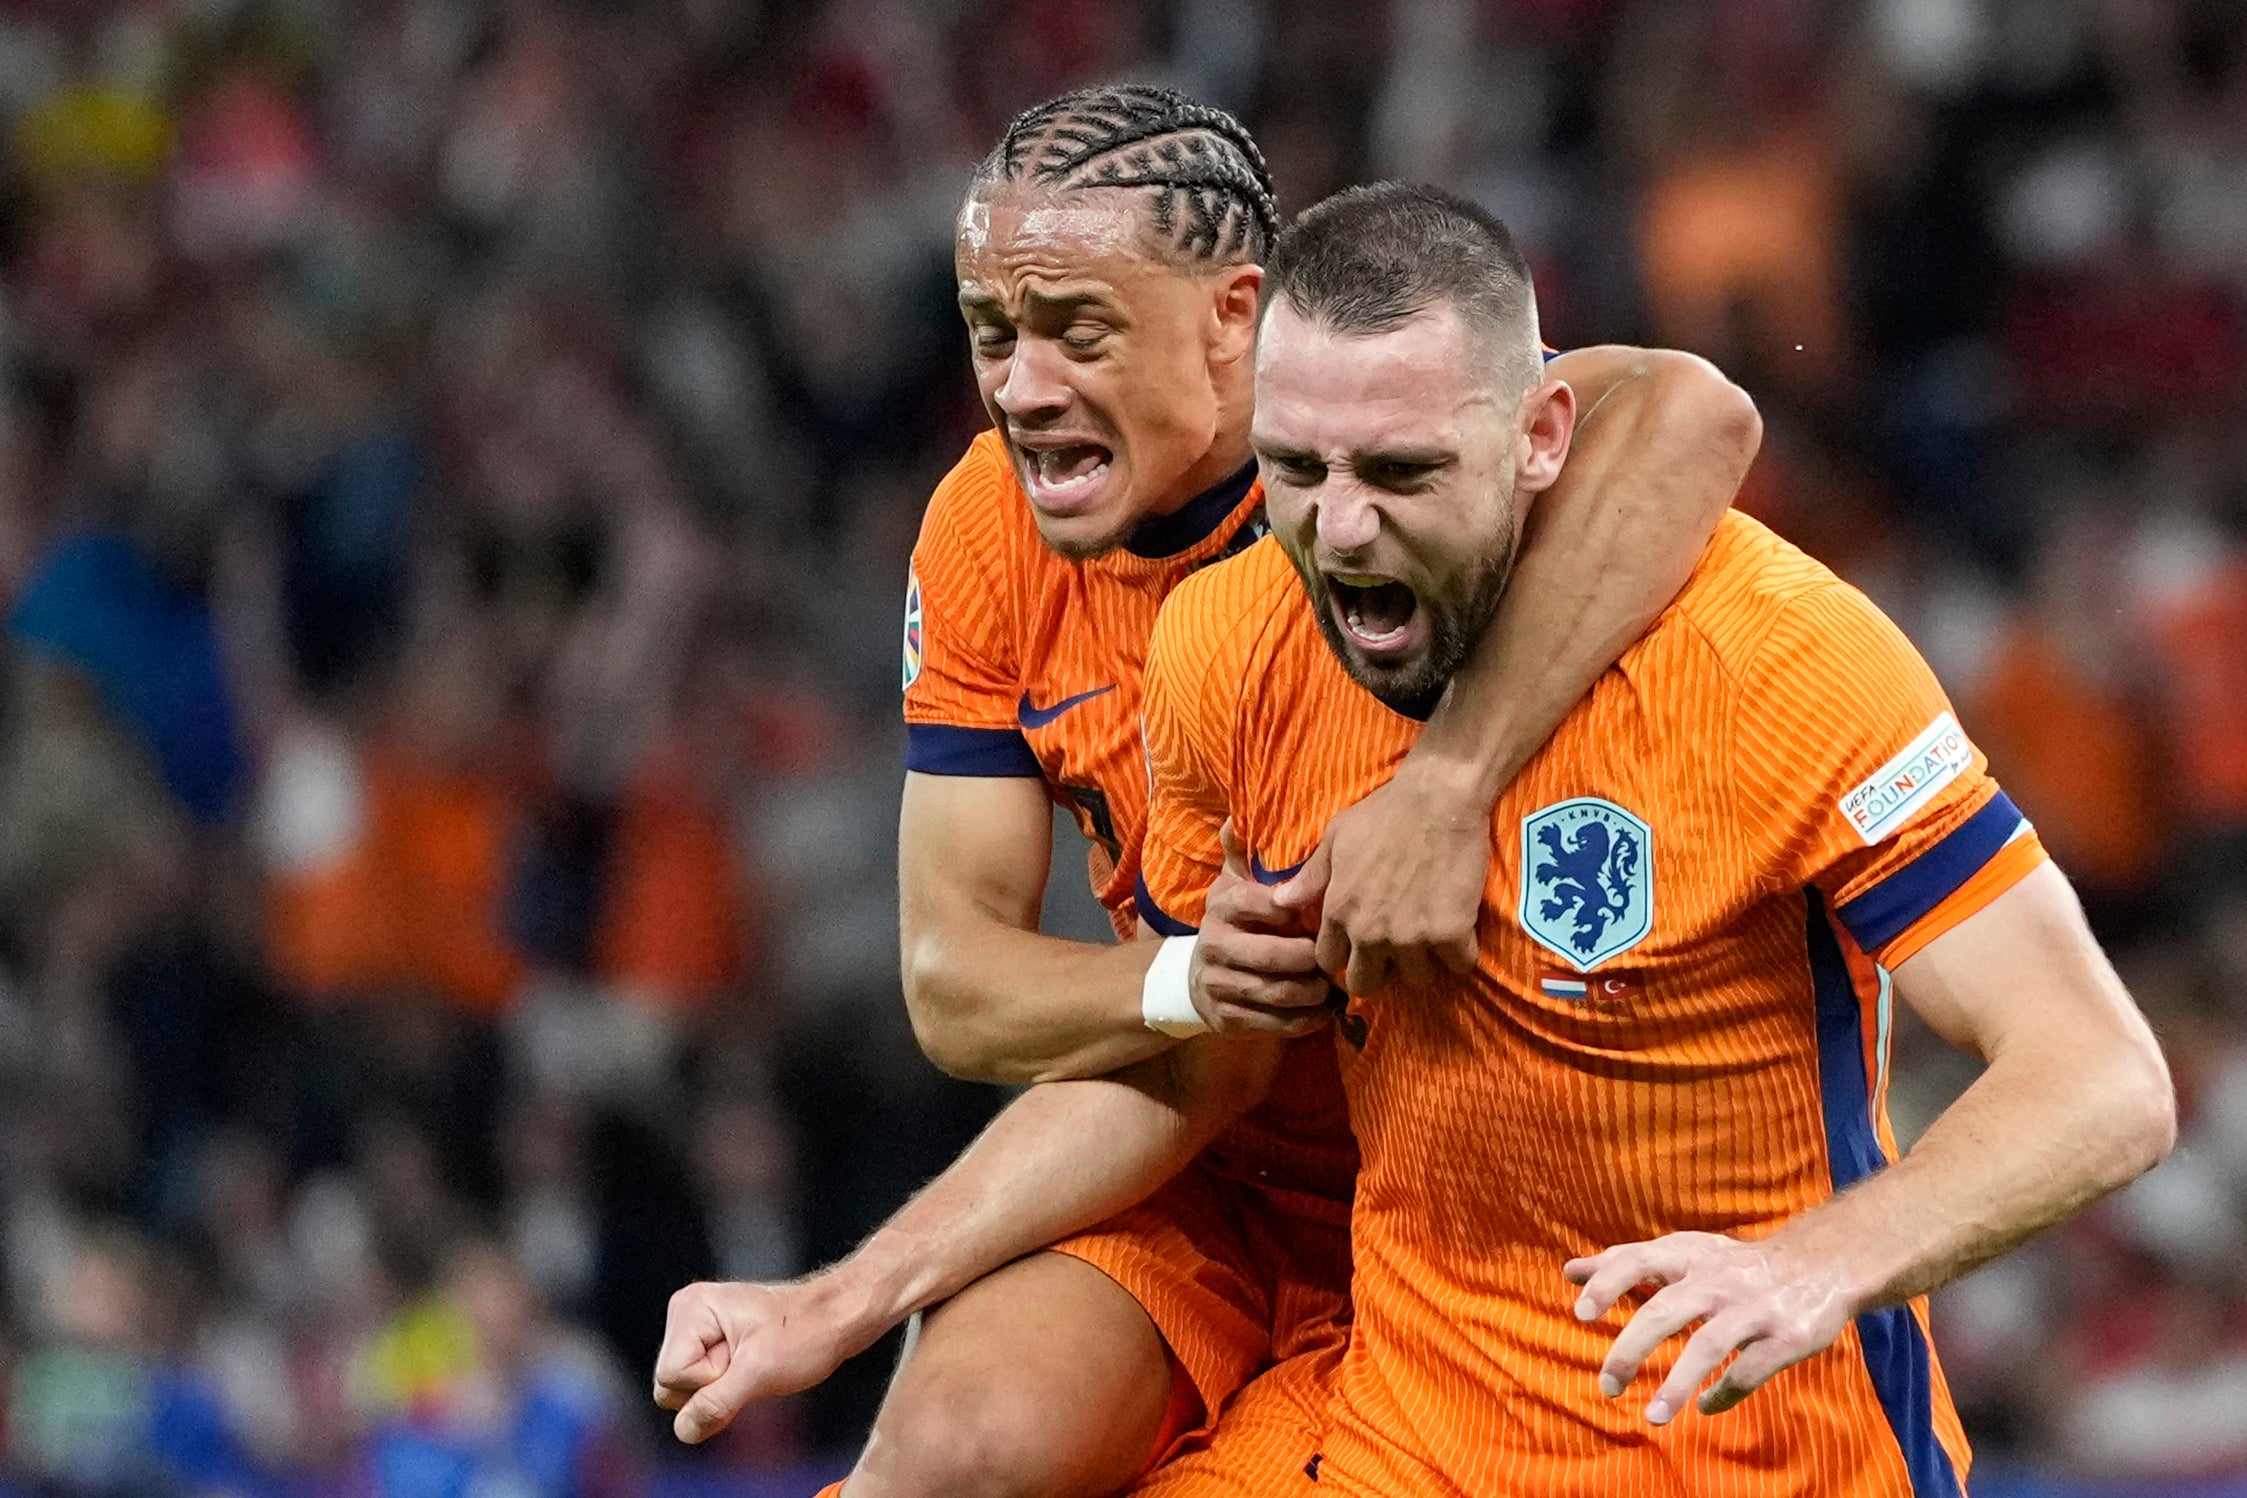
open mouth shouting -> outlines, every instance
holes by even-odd
[[[1386,664],[1411,660],[1426,647],[1428,632],[1426,617],[1413,590],[1406,584],[1377,574],[1330,572],[1321,574],[1328,593],[1330,613],[1343,638],[1366,657]]]
[[[1042,433],[1034,439],[1014,438],[1026,495],[1035,508],[1051,517],[1066,518],[1088,513],[1108,498],[1115,473],[1112,448],[1095,442],[1062,440]]]

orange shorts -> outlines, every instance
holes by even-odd
[[[1343,1350],[1340,1339],[1284,1360],[1261,1373],[1238,1392],[1206,1439],[1183,1449],[1129,1489],[1134,1498],[1316,1498],[1314,1463],[1324,1431],[1327,1396]]]
[[[1259,1397],[1252,1422],[1258,1430],[1299,1426],[1324,1406],[1306,1393],[1312,1372],[1338,1358],[1348,1336],[1349,1206],[1306,1194],[1241,1183],[1196,1161],[1146,1202],[1055,1248],[1106,1272],[1150,1313],[1194,1399],[1177,1401],[1149,1469],[1213,1447],[1212,1438],[1237,1397],[1267,1368],[1309,1358],[1300,1369]]]

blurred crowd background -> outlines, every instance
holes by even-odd
[[[668,1291],[694,1276],[783,1277],[833,1256],[954,1153],[998,1097],[939,1077],[912,1048],[895,977],[896,648],[905,560],[927,491],[980,424],[950,294],[950,219],[967,171],[1016,108],[1084,81],[1160,80],[1241,112],[1263,140],[1288,210],[1374,175],[1445,182],[1504,213],[1534,256],[1550,341],[1668,343],[1714,356],[1762,405],[1768,439],[1742,502],[1870,590],[1936,662],[1975,737],[2080,885],[2124,975],[2163,1031],[2185,1100],[2184,1148],[2137,1188],[1941,1297],[1937,1335],[1995,1491],[2247,1477],[2247,12],[2234,0],[178,0],[0,0],[0,1490],[46,1494],[581,1498],[641,1492],[792,1493],[854,1445],[885,1375],[886,1347],[696,1454],[671,1445],[644,1392]],[[1905,1034],[1894,1074],[1906,1134],[1972,1074],[1924,1035]],[[1096,932],[1064,855],[1054,918]]]

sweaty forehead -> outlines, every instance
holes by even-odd
[[[1449,309],[1418,315],[1394,330],[1372,334],[1340,333],[1301,315],[1284,299],[1270,308],[1262,328],[1257,352],[1255,433],[1258,441],[1314,449],[1360,449],[1377,444],[1455,442],[1465,419],[1495,402],[1484,360],[1475,359],[1463,319]]]
[[[1061,283],[1098,282],[1112,287],[1173,269],[1152,251],[1147,239],[1146,210],[1131,192],[1113,189],[1051,191],[1035,189],[1005,188],[973,192],[962,206],[957,223],[955,262],[963,293],[972,287],[999,296],[1028,282],[1048,292]]]

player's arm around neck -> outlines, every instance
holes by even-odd
[[[1090,944],[1046,936],[1037,930],[1051,855],[1051,808],[1042,782],[1024,777],[965,777],[907,773],[900,829],[901,971],[909,1013],[921,1047],[938,1066],[957,1077],[1012,1084],[1096,1076],[1156,1055],[1176,1042],[1146,1027],[1142,1010],[1143,987],[1158,943]]]
[[[1579,416],[1562,474],[1531,510],[1528,533],[1498,614],[1392,782],[1334,821],[1316,867],[1327,871],[1320,958],[1358,994],[1378,986],[1394,964],[1409,978],[1423,976],[1432,957],[1461,972],[1472,966],[1490,843],[1489,815],[1499,795],[1598,679],[1677,597],[1761,446],[1761,421],[1751,400],[1707,361],[1675,351],[1595,346],[1553,359],[1548,372],[1573,386]]]
[[[2072,889],[2056,867],[2048,863],[1897,968],[1894,990],[1949,1042],[1985,1060],[1987,1068],[1900,1162],[1782,1230],[1785,1251],[1832,1265],[1842,1293],[1857,1312],[1927,1294],[2086,1206],[2158,1164],[2173,1145],[2176,1126],[2173,1085],[2156,1039],[2090,933]]]
[[[1750,398],[1707,361],[1678,351],[1602,346],[1571,351],[1550,361],[1548,374],[1573,386],[1579,413],[1565,468],[1530,511],[1527,533],[1507,594],[1483,641],[1461,672],[1406,763],[1457,782],[1484,814],[1601,674],[1650,626],[1682,589],[1760,449],[1762,422]]]

